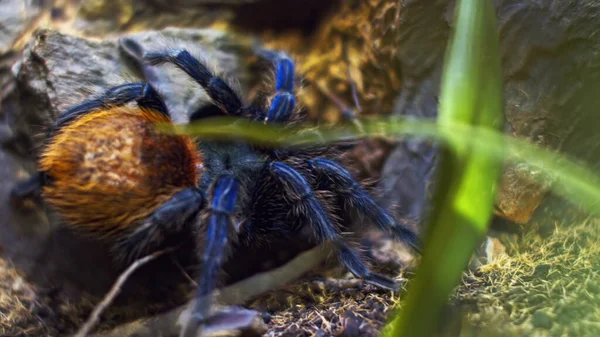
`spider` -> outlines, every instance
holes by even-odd
[[[209,296],[216,287],[223,264],[237,247],[267,244],[270,239],[293,240],[300,234],[307,235],[316,243],[332,242],[342,263],[356,277],[384,289],[396,289],[395,281],[371,271],[356,248],[350,245],[341,233],[351,212],[357,211],[380,228],[391,233],[418,251],[420,244],[417,234],[407,225],[399,222],[376,202],[338,161],[339,152],[327,144],[274,149],[261,147],[233,138],[229,140],[199,140],[183,135],[163,133],[154,128],[156,122],[172,123],[170,112],[158,92],[147,81],[114,86],[99,96],[72,107],[60,114],[49,131],[47,140],[39,158],[39,174],[15,189],[17,195],[25,195],[36,190],[70,226],[112,240],[117,254],[128,260],[161,247],[170,236],[183,233],[195,238],[198,259],[201,265],[192,317],[201,322],[208,316],[212,304]],[[149,66],[174,65],[199,84],[211,99],[211,103],[199,109],[189,120],[199,123],[204,119],[219,116],[230,116],[284,127],[302,120],[295,101],[295,64],[285,53],[265,50],[260,54],[273,64],[275,71],[275,93],[267,106],[248,104],[222,79],[185,49],[145,52],[143,58]],[[131,48],[141,50],[132,40],[127,42]]]

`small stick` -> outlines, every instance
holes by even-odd
[[[119,277],[110,290],[100,303],[96,306],[90,316],[77,332],[74,337],[85,337],[89,334],[93,327],[98,321],[100,316],[103,312],[113,301],[120,291],[124,284],[130,276],[135,271],[145,264],[164,254],[173,250],[174,249],[164,249],[145,256],[133,262]]]
[[[344,59],[346,64],[348,80],[350,84],[351,87],[351,91],[356,110],[356,113],[360,115],[362,113],[362,109],[360,103],[360,101],[358,95],[358,90],[356,82],[354,81],[352,77],[350,67],[351,69],[351,63],[349,58],[348,51],[346,43],[343,43],[343,51]]]
[[[192,278],[178,261],[173,256],[172,261],[175,265],[176,265],[183,275],[190,283],[192,285],[196,287],[198,286],[197,282]]]
[[[326,259],[331,253],[332,248],[329,243],[325,243],[302,253],[283,265],[273,270],[262,272],[217,291],[215,295],[215,302],[222,306],[231,306],[240,305],[259,295],[271,290],[279,288],[293,280],[297,279]],[[190,309],[194,302],[190,302],[166,313],[160,314],[149,319],[145,318],[121,325],[108,332],[98,333],[94,337],[117,337],[128,336],[153,337],[158,335],[163,336],[178,336],[182,331],[182,327],[190,318]],[[212,333],[217,330],[222,330],[222,326],[214,326],[214,322],[208,321],[204,333]]]
[[[317,89],[331,101],[335,105],[336,105],[341,112],[342,117],[347,121],[351,122],[357,130],[362,137],[365,133],[363,127],[359,120],[357,119],[356,114],[342,99],[333,93],[321,82],[316,82]]]

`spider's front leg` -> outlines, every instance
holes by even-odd
[[[237,197],[238,183],[231,174],[222,174],[214,184],[213,194],[211,203],[209,220],[200,257],[202,264],[202,268],[198,283],[198,287],[194,304],[190,319],[184,329],[182,336],[196,336],[198,331],[210,313],[210,309],[212,302],[212,292],[216,288],[216,284],[223,261],[227,253],[226,248],[228,240],[229,229],[232,223],[231,218],[233,215]]]
[[[267,123],[286,123],[293,119],[296,102],[294,88],[296,80],[294,61],[285,53],[262,48],[258,48],[257,52],[259,56],[274,63],[275,73],[275,94],[272,100],[264,121]],[[339,104],[343,117],[347,117],[357,128],[362,135],[364,131],[361,123],[356,117],[353,111],[343,104]],[[336,146],[340,148],[351,148],[355,146],[359,138],[353,136],[336,142]],[[313,130],[309,132],[322,142],[324,142],[324,136],[317,130]]]
[[[331,241],[338,250],[341,261],[353,275],[379,287],[392,290],[396,290],[397,286],[395,282],[387,277],[371,272],[357,251],[349,246],[341,236],[314,194],[309,184],[303,176],[293,168],[281,162],[272,162],[269,167],[273,175],[275,176],[284,184],[287,195],[296,202],[296,207],[305,218],[304,220],[312,225],[316,239],[320,242]]]
[[[408,225],[397,222],[391,214],[376,203],[374,199],[357,183],[349,172],[340,165],[330,160],[321,158],[309,161],[309,166],[315,171],[325,177],[330,186],[343,198],[346,209],[357,208],[361,213],[369,218],[376,225],[381,229],[385,231],[391,231],[396,237],[405,242],[418,252],[421,251],[421,244],[418,236]]]

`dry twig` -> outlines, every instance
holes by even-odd
[[[100,316],[103,312],[113,301],[119,293],[122,287],[132,273],[145,264],[166,253],[172,251],[172,249],[165,249],[153,253],[136,260],[121,274],[110,290],[100,303],[96,306],[90,316],[75,335],[74,337],[83,337],[87,336],[98,321]]]
[[[256,296],[278,288],[301,276],[312,269],[324,260],[331,252],[331,245],[323,244],[302,253],[284,265],[271,271],[260,273],[217,291],[215,301],[219,306],[238,305],[243,303]],[[163,314],[158,315],[150,319],[141,319],[118,327],[111,331],[96,335],[96,337],[120,337],[133,335],[143,337],[152,337],[174,335],[178,335],[181,325],[186,323],[190,315],[189,309],[193,301]],[[209,323],[205,328],[206,333],[216,330],[222,329],[222,325]]]

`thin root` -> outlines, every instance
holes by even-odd
[[[114,300],[119,293],[124,284],[133,272],[142,266],[160,256],[174,250],[172,249],[164,249],[145,256],[134,261],[120,276],[103,299],[94,309],[89,317],[74,336],[75,337],[83,337],[87,336],[98,321],[100,316],[103,312]]]

